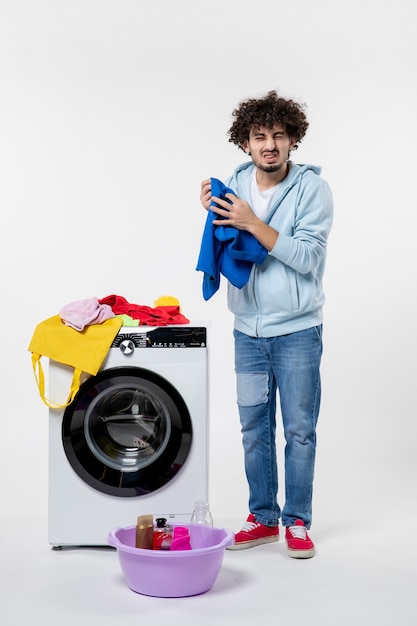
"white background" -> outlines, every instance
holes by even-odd
[[[415,161],[417,96],[415,78],[416,40],[412,1],[354,0],[303,0],[292,2],[234,0],[203,2],[189,0],[0,0],[0,115],[1,405],[1,516],[47,515],[47,410],[38,396],[27,348],[36,324],[73,300],[119,293],[133,303],[151,306],[158,295],[171,294],[179,299],[184,316],[210,323],[210,501],[214,517],[244,519],[247,513],[247,489],[244,477],[233,368],[232,318],[226,307],[225,286],[206,304],[201,295],[202,274],[195,271],[205,216],[199,202],[200,181],[212,175],[224,180],[245,156],[226,140],[232,111],[244,98],[260,96],[272,89],[306,103],[311,128],[293,160],[319,164],[334,193],[335,221],[329,244],[326,289],[322,409],[319,423],[314,515],[316,528],[328,518],[346,529],[361,523],[398,525],[415,508],[416,442],[416,332]]]

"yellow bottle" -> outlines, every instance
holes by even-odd
[[[136,532],[136,548],[152,549],[153,537],[154,530],[153,517],[152,515],[142,515],[137,517]]]

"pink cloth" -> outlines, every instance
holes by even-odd
[[[92,298],[71,302],[63,307],[59,314],[64,323],[78,331],[82,331],[87,326],[93,324],[100,324],[106,320],[115,317],[111,307],[106,304],[100,304],[97,297],[92,297]]]

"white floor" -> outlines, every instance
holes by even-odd
[[[47,543],[47,520],[33,519],[29,515],[19,521],[8,519],[1,520],[0,603],[3,624],[9,626],[40,624],[47,619],[62,626],[77,624],[102,626],[120,624],[124,626],[145,624],[183,626],[227,625],[284,624],[288,626],[314,625],[349,626],[392,626],[398,623],[413,626],[417,623],[417,551],[415,535],[416,518],[407,520],[395,535],[388,527],[368,525],[317,524],[312,535],[317,547],[316,557],[308,560],[293,560],[286,555],[284,541],[238,552],[225,551],[223,563],[218,579],[210,591],[200,596],[174,599],[146,597],[132,592],[124,582],[116,551],[111,548],[68,548],[61,551],[53,551]],[[216,526],[238,529],[239,521],[216,521]]]

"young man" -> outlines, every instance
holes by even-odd
[[[235,367],[237,382],[237,397],[241,426],[246,475],[249,488],[249,516],[230,549],[242,549],[279,540],[279,518],[284,526],[288,555],[297,558],[310,558],[316,551],[308,533],[312,519],[312,496],[316,443],[316,427],[320,404],[320,364],[322,349],[322,311],[324,300],[322,281],[325,264],[327,239],[331,228],[333,212],[332,195],[328,185],[320,176],[320,168],[309,165],[298,165],[289,160],[291,151],[295,150],[307,131],[308,123],[302,105],[271,91],[265,97],[242,102],[233,112],[234,121],[229,131],[229,140],[252,158],[238,167],[226,184],[236,195],[226,194],[227,200],[212,196],[210,179],[202,181],[200,198],[204,208],[213,210],[220,218],[213,221],[214,226],[231,226],[249,233],[267,249],[267,256],[261,265],[254,264],[247,284],[239,289],[228,283],[228,306],[234,315]],[[276,448],[276,423],[277,391],[279,396],[285,443],[285,501],[282,511],[277,501],[278,483]]]

